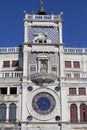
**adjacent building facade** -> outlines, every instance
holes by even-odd
[[[68,48],[64,47],[62,35],[62,13],[55,15],[53,14],[47,15],[44,10],[42,2],[41,3],[40,8],[37,14],[29,14],[25,11],[24,24],[24,41],[21,46],[18,47],[0,48],[0,130],[87,130],[87,48]]]

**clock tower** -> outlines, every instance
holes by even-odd
[[[62,100],[61,99],[61,82],[62,82],[64,78],[63,55],[63,51],[62,30],[62,13],[58,14],[59,15],[49,14],[49,15],[45,12],[42,1],[41,0],[40,7],[40,8],[37,14],[31,13],[33,14],[28,14],[27,12],[23,12],[25,13],[24,24],[24,33],[23,54],[23,72],[22,93],[22,112],[21,129],[24,130],[60,130],[61,128],[61,124],[62,114],[61,109],[62,111],[61,104]]]

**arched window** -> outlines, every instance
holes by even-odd
[[[80,121],[83,122],[87,121],[87,106],[85,104],[81,104],[80,107]]]
[[[10,122],[16,121],[16,106],[13,102],[11,105],[10,103],[9,110],[9,121],[12,121]]]
[[[77,109],[77,105],[75,104],[71,104],[70,109],[70,118],[71,122],[77,122],[78,120]]]
[[[4,104],[0,104],[0,121],[4,122],[5,120],[6,122],[6,105]]]

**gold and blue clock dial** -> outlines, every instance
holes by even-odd
[[[51,113],[54,109],[56,105],[56,103],[54,97],[50,94],[46,92],[43,92],[36,94],[33,99],[32,104],[32,106],[35,111],[36,112],[42,115],[45,115]]]
[[[37,104],[40,110],[45,111],[49,109],[51,104],[50,100],[46,97],[41,97],[37,100]]]

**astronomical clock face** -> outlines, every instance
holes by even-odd
[[[60,100],[58,96],[55,92],[50,89],[44,88],[39,88],[41,89],[37,89],[31,92],[31,94],[29,100],[27,100],[27,106],[29,114],[37,119],[42,120],[49,120],[56,117],[56,116],[60,114],[60,103],[59,99]]]
[[[33,108],[35,111],[36,112],[42,115],[46,115],[52,112],[54,109],[56,105],[56,103],[54,97],[50,94],[46,92],[43,92],[36,94],[33,99],[32,104]]]

